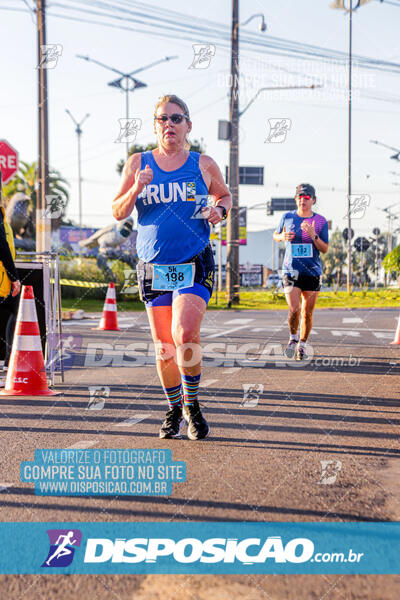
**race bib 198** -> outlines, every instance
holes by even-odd
[[[195,272],[195,265],[192,263],[184,263],[186,264],[168,265],[160,265],[154,264],[153,267],[152,290],[159,291],[172,291],[184,288],[190,287],[193,285]]]

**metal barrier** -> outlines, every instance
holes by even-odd
[[[62,335],[61,304],[60,277],[59,256],[58,252],[39,252],[17,251],[15,263],[22,285],[33,285],[37,308],[39,325],[44,353],[46,372],[51,385],[54,385],[55,374],[60,374],[62,382],[64,382]]]

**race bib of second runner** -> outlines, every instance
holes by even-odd
[[[153,264],[152,290],[157,291],[172,291],[193,286],[195,271],[195,265],[192,263],[184,263],[186,264],[168,265],[161,265]]]
[[[291,246],[292,252],[292,256],[298,258],[309,258],[313,257],[312,244],[308,243],[304,243],[302,244],[292,244]]]

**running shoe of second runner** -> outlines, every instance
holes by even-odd
[[[295,360],[298,361],[307,360],[308,358],[308,356],[306,350],[303,346],[299,345],[297,348],[295,356]]]
[[[296,345],[297,347],[298,341],[296,340],[289,340],[284,352],[286,357],[289,358],[293,358],[295,354],[296,350]]]
[[[209,435],[210,429],[209,425],[202,415],[198,401],[196,400],[190,405],[183,405],[183,416],[186,421],[188,425],[188,429],[187,434],[190,440],[199,440],[205,438]]]
[[[160,429],[159,437],[165,439],[178,439],[182,438],[181,430],[182,418],[182,406],[176,406],[169,409],[166,414],[165,419]]]

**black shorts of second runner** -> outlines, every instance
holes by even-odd
[[[314,276],[299,274],[295,277],[288,274],[283,274],[283,283],[284,289],[287,288],[297,287],[302,291],[320,291],[321,287],[321,276]]]
[[[194,262],[195,266],[195,270],[194,285],[189,288],[184,288],[173,292],[171,291],[167,292],[158,290],[152,290],[152,283],[150,271],[147,272],[146,265],[152,264],[140,260],[136,266],[140,298],[148,307],[165,306],[171,306],[174,298],[178,295],[187,293],[191,293],[202,297],[208,305],[212,294],[214,282],[215,267],[214,258],[211,246],[207,245],[201,253],[187,262]]]

